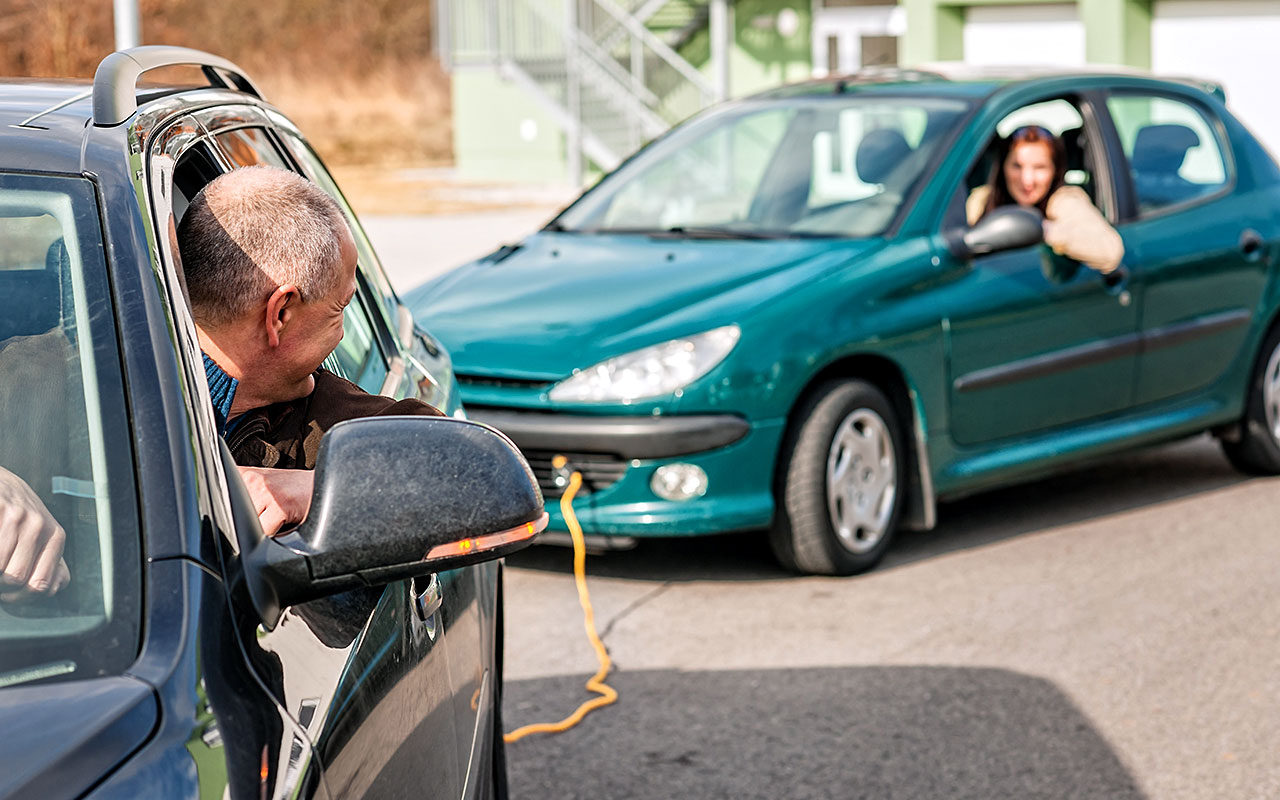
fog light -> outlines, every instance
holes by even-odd
[[[659,467],[655,472],[650,483],[652,491],[661,498],[673,501],[686,501],[705,494],[708,487],[708,479],[704,470],[696,465],[684,463],[676,463]]]

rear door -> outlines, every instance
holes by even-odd
[[[1235,163],[1223,125],[1210,106],[1180,95],[1145,91],[1115,91],[1105,101],[1126,166],[1117,175],[1127,194],[1126,223],[1119,228],[1137,255],[1132,267],[1132,282],[1140,302],[1141,352],[1135,389],[1135,405],[1165,400],[1205,389],[1230,368],[1244,345],[1266,281],[1267,250],[1263,235],[1271,226],[1264,213],[1266,205],[1236,190]]]

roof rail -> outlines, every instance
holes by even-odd
[[[107,56],[99,65],[94,77],[92,100],[93,124],[106,127],[117,125],[128,119],[137,109],[137,82],[142,73],[163,67],[185,65],[198,66],[213,86],[242,91],[261,98],[262,94],[250,80],[244,70],[227,60],[199,50],[174,46],[150,45],[115,52]]]

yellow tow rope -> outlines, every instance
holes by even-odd
[[[530,734],[563,732],[578,724],[589,712],[616,702],[618,695],[617,691],[603,682],[611,668],[612,664],[609,654],[596,629],[594,615],[585,578],[585,563],[586,555],[584,535],[572,508],[572,500],[581,486],[583,476],[575,470],[570,477],[568,485],[560,501],[561,510],[571,535],[574,554],[574,573],[580,604],[583,610],[586,634],[596,653],[600,669],[585,683],[585,688],[600,695],[585,702],[569,716],[557,723],[537,723],[524,726],[504,735],[504,741],[508,743],[514,742]],[[558,455],[553,459],[553,468],[562,470],[567,464],[566,456]]]

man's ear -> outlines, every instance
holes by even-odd
[[[277,287],[272,293],[268,299],[265,310],[265,328],[268,345],[273,348],[279,346],[281,333],[292,319],[294,312],[301,301],[301,293],[294,284],[286,284]]]

